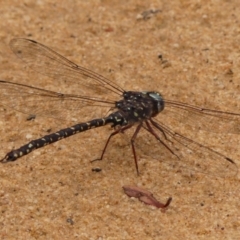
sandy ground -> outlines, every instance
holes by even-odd
[[[240,206],[239,175],[225,178],[193,171],[190,166],[187,171],[160,162],[140,154],[139,166],[141,174],[137,176],[129,145],[121,135],[115,137],[102,162],[89,162],[98,156],[111,130],[109,126],[86,132],[38,150],[12,163],[0,165],[0,239],[240,239]],[[240,13],[238,0],[226,1],[151,1],[151,3],[136,0],[123,3],[119,1],[34,1],[30,0],[22,1],[10,0],[0,2],[0,79],[19,82],[63,92],[77,93],[81,85],[81,80],[74,85],[64,85],[27,70],[9,49],[8,44],[13,37],[30,38],[45,44],[78,64],[89,68],[115,81],[126,90],[158,90],[167,98],[189,103],[240,113]],[[26,121],[27,116],[10,108],[0,107],[0,152],[1,158],[13,148],[17,148],[31,140],[46,135],[49,128],[52,133],[62,127],[69,127],[71,116],[66,116],[70,120],[64,122],[39,116],[34,121]],[[185,129],[186,134],[232,158],[240,165],[240,135],[199,133]],[[166,212],[127,197],[122,190],[122,185],[136,185],[151,191],[157,199],[164,203],[170,195],[174,199]],[[79,122],[106,114],[108,110],[104,109],[103,113],[99,110],[94,111],[80,110],[75,115]],[[142,18],[139,14],[150,9],[160,9],[158,13]],[[139,147],[144,152],[149,151],[143,140]],[[103,170],[98,173],[92,171],[92,167],[99,167]],[[8,99],[1,99],[6,105]],[[157,56],[162,55],[162,60]]]

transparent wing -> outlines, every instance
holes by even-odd
[[[219,177],[229,177],[234,176],[238,173],[238,168],[234,161],[228,157],[212,149],[182,135],[177,132],[173,131],[162,122],[150,120],[150,129],[146,124],[144,127],[149,133],[147,137],[144,137],[144,154],[173,167],[173,168],[189,170],[187,171],[192,172],[198,172]],[[153,132],[159,138],[154,137]]]
[[[97,109],[102,109],[103,106],[108,111],[110,107],[114,107],[114,102],[109,101],[103,99],[93,98],[88,98],[83,96],[70,94],[63,94],[51,91],[22,84],[5,81],[0,80],[0,105],[4,106],[8,108],[13,109],[26,114],[32,114],[38,117],[48,117],[55,118],[61,120],[66,120],[75,119],[79,121],[83,121],[84,114],[91,114],[87,117],[90,118],[92,113],[94,112],[98,113]],[[86,107],[91,107],[91,112],[89,113],[89,108],[87,111]],[[100,117],[99,115],[94,117]]]
[[[87,92],[88,96],[92,94],[108,94],[109,91],[118,95],[121,95],[123,91],[116,83],[112,82],[104,77],[90,70],[83,67],[79,66],[47,47],[35,41],[27,39],[21,38],[17,38],[10,41],[10,46],[13,52],[27,64],[27,66],[39,73],[52,77],[57,82],[63,80],[62,83],[66,83],[73,84],[78,83],[77,87],[81,86],[78,90],[79,94],[83,95]]]
[[[188,105],[188,104],[171,101],[166,101],[166,105],[164,110],[159,115],[158,119],[161,119],[161,122],[173,122],[172,120],[173,118],[175,126],[181,126],[185,127],[186,125],[191,126],[197,130],[201,130],[219,133],[223,133],[240,134],[240,113],[235,113],[220,111]]]

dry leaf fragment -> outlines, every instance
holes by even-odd
[[[139,199],[140,201],[146,203],[144,204],[152,205],[158,208],[166,208],[171,203],[172,199],[170,196],[165,204],[161,203],[154,197],[152,193],[144,189],[134,186],[123,186],[123,189],[126,195],[127,195],[130,197],[134,197]]]

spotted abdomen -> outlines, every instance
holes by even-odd
[[[24,145],[18,149],[12,151],[7,154],[3,160],[3,162],[14,161],[19,158],[31,152],[36,149],[43,147],[47,145],[68,137],[78,133],[81,132],[94,128],[106,125],[106,124],[110,122],[108,118],[102,119],[95,119],[91,121],[85,123],[81,123],[68,128],[63,129],[55,133],[50,134],[38,139],[31,141],[25,145]]]

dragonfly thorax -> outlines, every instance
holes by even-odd
[[[116,102],[116,107],[121,113],[128,122],[129,123],[141,122],[155,116],[164,109],[164,102],[162,97],[159,93],[155,92],[139,92],[127,91],[129,92],[124,92],[122,100]]]

